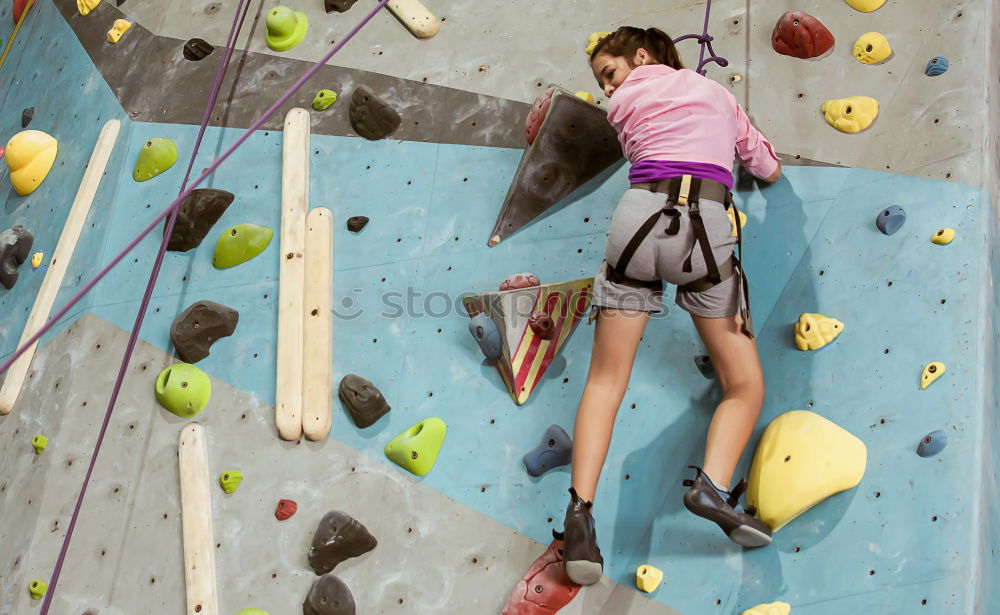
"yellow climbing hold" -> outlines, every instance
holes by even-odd
[[[588,39],[588,44],[586,48],[586,52],[588,56],[592,54],[596,46],[600,41],[600,40],[613,33],[609,31],[598,31],[591,34]]]
[[[810,313],[802,313],[794,326],[794,333],[796,345],[800,350],[817,350],[835,339],[844,329],[844,324],[833,318],[826,317],[820,314]]]
[[[595,98],[589,92],[585,91],[579,91],[574,94],[578,97],[586,101],[591,103],[595,103]]]
[[[949,244],[955,238],[955,231],[951,228],[943,228],[935,232],[931,239],[934,244],[943,245]]]
[[[855,487],[864,475],[867,457],[866,447],[861,440],[824,417],[810,411],[796,410],[781,414],[768,425],[758,445],[749,476],[747,498],[749,504],[757,508],[759,518],[775,532],[799,515],[821,501],[839,492]]]
[[[828,123],[839,131],[847,133],[858,133],[868,128],[878,115],[879,102],[875,99],[863,96],[855,96],[841,99],[832,99],[823,103],[822,110]]]
[[[78,10],[80,14],[85,16],[89,14],[102,0],[77,0]]]
[[[637,568],[636,575],[636,584],[637,588],[646,593],[651,593],[657,589],[663,579],[663,572],[658,568],[648,565],[642,565]]]
[[[938,362],[931,362],[925,366],[922,372],[920,388],[925,389],[945,373],[946,367],[944,363]]]
[[[791,607],[788,603],[780,602],[772,602],[774,603],[761,604],[743,611],[742,615],[789,615],[791,611]]]
[[[31,193],[42,183],[51,169],[57,155],[58,147],[56,139],[44,132],[36,130],[25,130],[14,135],[7,144],[4,153],[4,158],[10,171],[11,182],[18,194],[23,196]]]
[[[845,0],[848,5],[861,12],[872,12],[880,8],[885,2],[885,0]]]
[[[877,32],[869,32],[859,37],[854,45],[853,52],[855,59],[864,64],[873,64],[881,62],[885,60],[891,55],[892,51],[888,41],[885,36]]]
[[[37,252],[33,254],[31,262],[33,269],[37,269],[40,266],[44,256],[42,252]]]
[[[730,207],[726,211],[728,217],[733,228],[731,236],[736,237],[738,236],[736,225],[734,210],[736,208]],[[739,228],[741,229],[745,227],[747,220],[747,216],[741,211],[739,211]]]
[[[108,42],[114,44],[118,42],[123,34],[132,26],[132,23],[124,19],[117,19],[114,23],[113,27],[108,31],[107,38]]]

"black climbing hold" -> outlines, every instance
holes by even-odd
[[[369,427],[391,410],[391,408],[377,387],[369,381],[359,376],[352,374],[348,374],[341,381],[338,388],[338,395],[341,402],[345,405],[357,427],[362,428]]]
[[[213,52],[214,48],[211,44],[204,40],[199,38],[193,38],[184,43],[183,53],[185,58],[191,61],[199,61],[203,59]]]
[[[545,432],[541,441],[536,448],[524,455],[523,462],[530,476],[539,477],[549,470],[569,464],[572,460],[572,441],[569,435],[558,425],[551,425]]]
[[[344,582],[331,573],[321,577],[314,582],[303,604],[303,615],[355,615],[355,604],[352,594]]]
[[[377,546],[377,542],[364,525],[343,511],[330,511],[322,519],[314,535],[308,555],[309,564],[318,576],[332,571],[342,561],[365,554]]]
[[[239,319],[239,314],[235,309],[210,301],[198,301],[190,306],[175,319],[170,329],[170,337],[180,359],[187,363],[195,363],[209,356],[212,344],[219,339],[233,334]]]
[[[947,434],[943,431],[939,430],[935,430],[924,437],[917,446],[917,454],[922,457],[931,457],[942,451],[947,446]]]
[[[325,9],[328,14],[335,11],[341,13],[345,12],[351,8],[358,0],[325,0]]]
[[[707,355],[699,355],[694,358],[695,364],[703,376],[707,379],[712,379],[716,377],[714,367],[709,356]]]
[[[348,230],[355,233],[359,232],[366,226],[369,221],[369,218],[364,216],[354,216],[349,218],[347,222],[347,226]]]
[[[199,246],[212,227],[223,214],[234,199],[234,195],[227,191],[209,188],[200,188],[192,191],[180,206],[173,230],[168,245],[168,250],[175,251],[187,251]]]
[[[389,136],[397,130],[401,123],[401,117],[395,110],[365,86],[359,86],[353,93],[349,111],[351,125],[357,134],[370,140],[377,140]]]
[[[13,288],[19,277],[18,268],[27,258],[33,244],[33,235],[21,225],[17,225],[0,233],[0,284],[9,289]]]
[[[21,123],[22,128],[25,128],[29,125],[33,118],[35,113],[35,107],[29,107],[22,110]]]
[[[898,206],[890,206],[879,213],[876,220],[876,226],[884,235],[892,235],[902,227],[906,220],[906,214],[902,207]]]
[[[116,6],[119,7],[127,0],[116,0]]]

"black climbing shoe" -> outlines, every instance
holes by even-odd
[[[597,544],[595,523],[590,511],[593,502],[584,502],[576,493],[574,489],[570,488],[571,499],[565,517],[563,535],[553,531],[553,535],[558,539],[564,540],[563,553],[564,569],[568,577],[575,583],[582,585],[592,585],[599,581],[603,573],[603,559]]]
[[[739,498],[747,488],[746,479],[742,480],[731,490],[726,498],[714,485],[702,469],[695,466],[688,466],[697,471],[696,479],[692,480],[685,480],[684,485],[690,487],[684,496],[685,507],[693,513],[717,524],[731,540],[744,547],[759,547],[768,545],[772,541],[770,529],[761,521],[755,517],[756,509],[751,506],[743,507],[739,505]]]

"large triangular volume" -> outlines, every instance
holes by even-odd
[[[535,102],[526,122],[526,134],[529,144],[524,152],[501,209],[489,241],[490,246],[495,245],[555,205],[571,193],[623,158],[616,130],[608,123],[606,110],[552,84]]]
[[[587,310],[592,296],[593,277],[506,291],[495,291],[464,297],[463,303],[470,317],[484,312],[497,324],[502,343],[502,356],[494,363],[515,404],[523,405],[542,376]],[[551,339],[543,339],[534,333],[528,322],[532,312],[548,312],[554,325]]]

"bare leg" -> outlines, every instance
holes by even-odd
[[[572,467],[572,484],[580,498],[586,501],[593,501],[601,470],[604,464],[609,447],[616,415],[628,385],[635,354],[649,316],[647,312],[603,308],[597,317],[591,361],[588,376],[579,406],[575,424]]]
[[[741,332],[740,327],[742,323],[740,316],[726,318],[707,318],[691,316],[702,340],[706,346],[723,390],[723,398],[716,410],[708,431],[703,472],[721,486],[730,486],[734,470],[755,426],[764,400],[765,388],[756,343]]]

